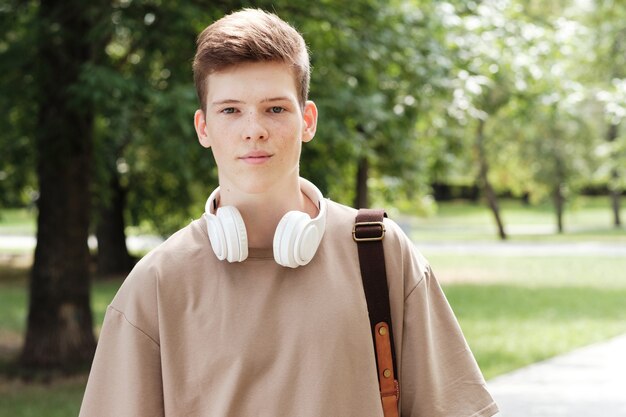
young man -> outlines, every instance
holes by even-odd
[[[219,416],[380,417],[382,412],[372,338],[356,248],[351,235],[356,211],[323,198],[314,185],[299,177],[299,160],[302,143],[314,139],[318,110],[308,99],[309,61],[305,43],[297,31],[274,15],[249,9],[226,16],[200,34],[193,70],[201,106],[193,119],[201,145],[211,149],[218,167],[219,187],[210,195],[203,218],[192,222],[142,259],[128,277],[108,309],[81,410],[81,416]],[[498,411],[448,304],[428,265],[395,223],[385,220],[386,232],[384,243],[400,388],[401,416],[490,416]]]

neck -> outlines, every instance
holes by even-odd
[[[301,190],[298,177],[286,184],[282,183],[265,192],[259,193],[233,193],[227,191],[221,195],[220,205],[231,205],[236,207],[241,214],[245,224],[248,238],[248,247],[253,248],[272,248],[274,233],[279,222],[286,213],[293,210],[305,212],[312,218],[316,217],[318,213],[317,205],[307,196]]]

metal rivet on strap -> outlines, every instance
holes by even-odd
[[[387,328],[383,326],[382,325],[379,329],[379,334],[383,336],[387,334]]]
[[[385,369],[383,372],[383,374],[385,378],[389,378],[391,375],[391,371],[389,369]]]

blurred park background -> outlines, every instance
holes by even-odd
[[[217,183],[212,155],[197,143],[192,121],[197,104],[191,70],[196,35],[213,20],[242,7],[259,7],[275,12],[301,30],[310,47],[313,70],[310,96],[321,110],[317,138],[304,146],[300,171],[333,200],[355,206],[384,206],[432,263],[480,365],[487,378],[626,332],[626,233],[622,203],[626,179],[626,4],[620,0],[436,0],[204,1],[170,2],[155,0],[32,1],[0,0],[0,367],[0,416],[76,416],[104,310],[134,262],[156,243],[201,214],[206,199]]]

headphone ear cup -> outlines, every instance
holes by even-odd
[[[225,206],[217,209],[216,216],[218,218],[223,230],[226,253],[226,259],[230,262],[243,262],[248,256],[248,245],[246,228],[240,213],[234,206]]]
[[[210,242],[212,248],[216,256],[220,260],[224,260],[226,257],[226,243],[225,238],[224,231],[220,222],[218,218],[214,215],[207,212],[204,216],[206,222],[208,235]]]
[[[299,233],[294,246],[294,253],[296,257],[296,261],[301,265],[306,265],[312,260],[318,248],[321,238],[318,227],[309,221],[304,226],[301,232]]]
[[[319,236],[315,226],[311,224],[311,219],[307,214],[297,211],[290,211],[281,220],[275,232],[273,248],[275,261],[280,265],[293,268],[307,264],[312,258],[316,250],[319,243]]]

